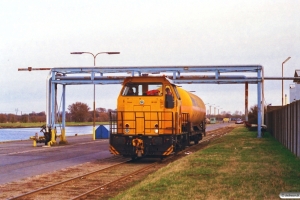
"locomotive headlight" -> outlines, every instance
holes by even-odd
[[[145,101],[144,103],[144,100],[140,99],[142,100],[139,101],[140,105],[144,105]]]
[[[155,124],[155,128],[154,132],[157,133],[158,133],[158,128],[159,128],[158,124]]]
[[[125,127],[125,133],[129,133],[130,128],[129,130],[129,124],[126,124]]]

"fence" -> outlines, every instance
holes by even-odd
[[[293,153],[297,156],[300,157],[300,101],[297,101],[282,107],[277,108],[273,109],[269,105],[266,118],[268,130],[273,137],[274,137],[286,147]]]

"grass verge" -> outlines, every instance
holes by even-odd
[[[194,153],[161,169],[147,177],[144,181],[113,198],[114,199],[176,199],[180,200],[183,199],[279,199],[280,192],[300,192],[300,159],[295,156],[288,150],[267,133],[265,133],[263,138],[257,138],[257,133],[248,131],[245,127],[238,127],[228,134],[212,142],[203,150]]]

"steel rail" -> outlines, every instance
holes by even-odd
[[[110,166],[102,169],[91,172],[78,176],[60,182],[44,187],[38,189],[15,197],[11,198],[11,200],[15,200],[16,199],[21,198],[37,193],[41,191],[46,190],[50,188],[55,187],[74,180],[79,179],[84,176],[88,176],[111,168],[122,164],[127,162],[131,161],[131,159],[129,160],[123,161]],[[117,160],[121,157],[112,157],[111,159],[107,159],[106,161]]]
[[[144,171],[150,168],[155,166],[161,162],[162,161],[158,161],[156,162],[148,165],[136,171],[126,175],[122,177],[105,184],[101,185],[86,192],[71,199],[74,200],[75,200],[83,198],[85,199],[89,195],[90,195],[98,190],[100,190],[103,188],[108,186],[119,182],[127,178]],[[199,143],[192,146],[190,148],[204,143],[205,142],[217,137],[218,136],[222,135],[222,134],[224,130],[227,131],[228,129],[228,127],[224,127],[224,128],[216,129],[218,130],[209,131],[209,136],[205,137],[205,139],[201,140]],[[164,162],[171,159],[176,155],[179,155],[185,152],[189,149],[187,148],[174,154],[170,156],[169,156],[163,160]],[[216,133],[216,135],[210,135],[214,133]],[[229,128],[232,129],[232,128],[233,127]]]
[[[89,176],[96,173],[106,170],[125,163],[131,161],[131,159],[128,159],[128,160],[120,162],[105,168],[91,172],[78,176],[47,186],[18,196],[11,198],[12,199],[17,199],[21,198],[38,193],[44,190],[47,190],[53,187],[57,187],[58,186],[77,179],[81,179],[82,177]],[[209,131],[207,132],[207,136],[200,141],[199,144],[193,145],[188,148],[186,148],[169,156],[163,160],[164,162],[174,158],[175,155],[179,155],[185,152],[191,148],[202,144],[205,142],[209,141],[223,134],[224,134],[228,133],[226,132],[232,130],[233,127],[229,126],[230,127],[223,127],[216,130]],[[78,199],[90,194],[102,188],[115,183],[131,176],[137,174],[146,170],[162,162],[158,161],[156,162],[148,165],[140,169],[115,180],[97,187],[80,195],[73,198],[74,199]],[[105,161],[117,160],[121,157],[112,157],[110,158],[102,160]]]
[[[145,171],[145,170],[150,168],[153,167],[159,163],[157,162],[155,162],[155,163],[147,165],[147,166],[131,173],[124,176],[120,178],[110,182],[97,187],[85,193],[75,197],[76,198],[72,198],[72,200],[79,199],[84,197],[102,188],[112,184],[116,183],[129,177],[139,173]]]

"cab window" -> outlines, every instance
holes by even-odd
[[[162,96],[162,83],[129,83],[124,86],[122,93],[123,96]]]
[[[126,86],[124,87],[122,95],[125,96],[135,96],[136,95],[136,91],[137,91],[136,87],[131,85],[132,86]]]
[[[177,99],[181,100],[181,98],[177,89],[175,85],[172,85],[172,87],[174,91],[177,98]]]

